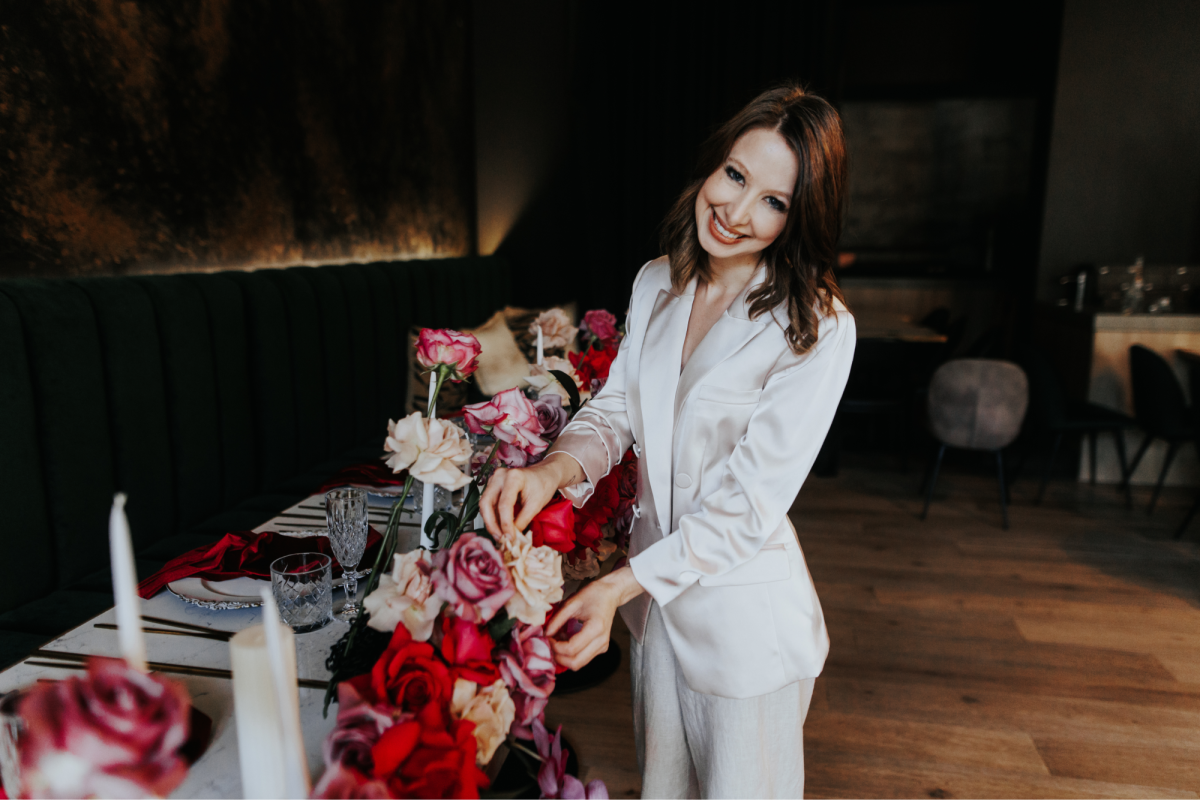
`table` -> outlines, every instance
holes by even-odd
[[[856,329],[856,339],[861,340],[865,339],[888,340],[921,343],[944,343],[948,340],[946,335],[914,322],[907,316],[897,315],[867,314],[855,317]]]
[[[166,675],[187,687],[194,706],[214,720],[211,746],[189,772],[184,782],[170,795],[174,798],[243,798],[231,680],[172,674]],[[142,604],[142,613],[223,631],[238,631],[261,622],[261,608],[213,611],[190,605],[165,590]],[[231,669],[229,646],[226,642],[190,637],[146,633],[147,660],[224,669]],[[324,770],[322,743],[335,724],[337,705],[331,705],[328,718],[322,718],[324,690],[299,688],[301,722],[308,765],[314,785]],[[95,623],[116,623],[115,612],[113,608],[43,646],[43,650],[119,657],[118,632],[94,628]],[[344,634],[350,625],[336,620],[316,632],[296,635],[298,677],[326,681],[331,677],[324,665],[330,647]],[[31,685],[40,678],[59,679],[81,674],[78,670],[31,666],[23,661],[0,673],[0,693]],[[402,541],[417,536],[416,516],[407,512],[402,519]],[[277,517],[259,528],[272,530],[284,526]],[[313,497],[292,508],[312,503]]]

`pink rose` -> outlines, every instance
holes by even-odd
[[[556,682],[556,668],[549,639],[544,634],[542,626],[527,625],[517,622],[507,646],[497,654],[501,675],[509,687],[516,709],[512,732],[516,737],[531,738],[531,726],[535,720],[542,720],[547,702]]]
[[[427,370],[433,370],[439,365],[447,365],[453,369],[447,376],[450,380],[461,381],[476,371],[478,358],[481,352],[481,345],[474,335],[448,329],[433,329],[425,328],[420,331],[416,349],[417,362]]]
[[[605,342],[614,341],[620,337],[617,327],[617,321],[616,316],[606,310],[599,309],[589,311],[585,314],[580,329]]]
[[[524,466],[528,456],[536,456],[548,449],[549,443],[541,437],[542,429],[535,407],[518,388],[513,388],[497,394],[489,402],[465,406],[464,417],[469,430],[477,434],[489,434],[502,444],[498,453],[502,461],[511,466]],[[525,456],[524,460],[514,451],[518,451]],[[518,464],[509,463],[518,460],[522,462]]]
[[[550,441],[556,440],[569,420],[569,415],[563,407],[557,394],[547,394],[540,397],[532,403],[535,409],[539,423],[542,429],[542,437]]]
[[[476,624],[486,623],[504,606],[515,591],[512,581],[499,553],[489,540],[472,533],[464,533],[449,549],[438,551],[434,558],[433,584],[439,597],[451,604],[456,615]]]
[[[189,767],[178,751],[189,737],[190,699],[184,686],[156,675],[147,675],[127,666],[124,660],[94,657],[88,661],[87,675],[50,683],[34,684],[20,700],[17,711],[27,726],[21,738],[21,771],[24,797],[113,797],[168,796],[183,780]]]

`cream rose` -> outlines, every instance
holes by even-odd
[[[536,337],[538,328],[540,326],[543,338],[543,348],[548,349],[556,349],[568,347],[578,334],[578,329],[572,325],[569,316],[560,308],[552,308],[540,314],[530,326],[529,330],[530,334]]]
[[[438,419],[424,419],[418,411],[398,421],[389,421],[384,448],[390,455],[384,455],[385,463],[396,472],[406,469],[415,480],[442,486],[453,491],[461,488],[471,481],[460,467],[469,463],[472,452],[471,446],[457,426]]]
[[[490,762],[500,744],[504,741],[515,718],[515,705],[502,679],[483,689],[473,682],[460,678],[455,681],[451,703],[451,711],[454,717],[476,723],[474,732],[477,746],[477,763],[483,765]]]
[[[381,575],[379,584],[375,590],[362,601],[369,615],[368,627],[387,633],[393,632],[399,624],[403,623],[415,641],[427,641],[431,636],[435,620],[444,601],[434,592],[431,580],[432,567],[430,553],[424,550],[395,555],[393,573]]]
[[[547,614],[553,605],[563,598],[562,555],[549,546],[534,547],[531,532],[501,537],[499,544],[502,558],[512,578],[516,591],[506,604],[508,615],[531,626],[544,624]]]

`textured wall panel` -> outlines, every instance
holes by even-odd
[[[0,275],[103,274],[466,254],[471,248],[472,150],[467,4],[396,0],[383,3],[350,3],[333,0],[180,0],[163,4],[140,0],[25,0],[0,5]]]

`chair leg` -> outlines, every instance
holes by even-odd
[[[998,475],[1000,505],[1002,517],[1002,526],[1005,531],[1009,528],[1009,524],[1007,508],[1007,499],[1002,451],[998,449],[995,453]]]
[[[1122,486],[1129,497],[1132,476],[1136,470],[1153,440],[1153,435],[1147,433],[1129,465],[1128,469],[1122,479]]]
[[[1043,469],[1042,480],[1035,500],[1035,504],[1039,504],[1042,502],[1055,459],[1063,437],[1063,433],[1057,433],[1054,439],[1049,457]]]
[[[1124,436],[1124,430],[1118,429],[1114,431],[1116,446],[1122,478],[1121,482],[1118,486],[1119,491],[1123,485],[1126,498],[1126,506],[1132,508],[1132,500],[1130,488],[1128,482],[1124,480],[1124,476],[1128,473]]]
[[[1198,511],[1200,511],[1200,495],[1196,500],[1191,507],[1175,533],[1174,538],[1181,539],[1188,526]]]
[[[1166,475],[1173,460],[1178,451],[1181,443],[1178,441],[1171,441],[1157,482],[1155,486],[1149,506],[1147,510],[1147,514],[1152,514],[1164,483]]]
[[[1089,466],[1090,480],[1090,484],[1094,486],[1096,483],[1097,459],[1097,432],[1094,430],[1088,433],[1090,448]]]
[[[940,467],[947,445],[942,443],[939,447],[927,485],[926,497],[924,507],[920,517],[922,521],[926,519]]]

